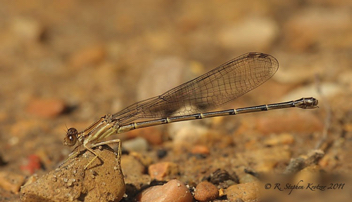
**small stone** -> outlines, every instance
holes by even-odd
[[[317,91],[317,87],[314,83],[310,85],[304,86],[293,90],[285,96],[284,95],[283,100],[294,100],[300,97],[304,97],[304,96],[317,98],[318,100],[320,99],[320,95]],[[319,84],[319,88],[321,89],[321,94],[325,96],[323,97],[330,98],[331,98],[344,92],[345,89],[340,85],[333,83],[326,82],[324,83]]]
[[[219,190],[219,197],[221,197],[225,195],[226,195],[224,190],[225,189],[221,188]]]
[[[24,186],[31,183],[36,182],[34,181],[38,180],[38,175],[36,174],[32,175],[26,180],[26,181],[24,185]],[[52,179],[56,179],[56,175],[55,177],[54,175]]]
[[[291,157],[291,153],[286,146],[277,146],[276,147],[264,148],[246,152],[241,158],[250,159],[254,162],[256,162],[256,163],[253,167],[253,169],[257,172],[272,172],[275,167],[280,163],[289,161]]]
[[[236,174],[230,175],[226,170],[222,169],[217,169],[210,175],[209,180],[212,183],[216,185],[218,185],[225,182],[234,183],[238,183],[238,176]]]
[[[133,152],[134,151],[130,152],[130,156],[132,156],[137,159],[140,163],[142,163],[143,166],[147,167],[153,163],[153,159],[150,156],[142,154],[143,153]]]
[[[240,22],[228,26],[224,26],[224,29],[220,30],[218,38],[219,42],[225,47],[231,49],[235,48],[244,49],[262,50],[270,47],[278,35],[279,34],[279,30],[278,26],[275,21],[268,18],[262,18],[255,17],[251,18],[248,18]]]
[[[311,49],[312,47],[316,46],[321,49],[343,49],[351,46],[351,40],[348,40],[350,35],[351,30],[350,26],[351,22],[351,13],[349,9],[342,6],[340,7],[319,7],[312,6],[305,9],[301,9],[293,15],[288,18],[283,27],[283,43],[287,44],[288,48],[293,51],[304,52]]]
[[[336,167],[338,165],[338,161],[334,155],[329,153],[328,153],[320,160],[318,165],[327,170],[328,169],[330,169]]]
[[[25,165],[21,165],[21,170],[29,172],[31,174],[32,174],[36,171],[41,169],[41,162],[39,156],[33,154],[29,156],[26,164]]]
[[[294,143],[294,138],[291,134],[286,133],[276,136],[270,138],[264,141],[264,144],[269,146],[273,146],[287,144],[289,145]]]
[[[9,140],[8,144],[11,146],[13,146],[17,145],[22,138],[25,138],[25,135],[28,134],[28,131],[32,131],[33,129],[40,128],[45,128],[45,124],[42,123],[44,122],[37,119],[29,119],[27,120],[22,120],[12,124],[10,129],[11,137]],[[61,130],[62,132],[62,127]]]
[[[150,183],[151,179],[149,175],[145,174],[146,170],[146,167],[140,159],[134,155],[131,155],[131,152],[130,155],[123,155],[121,159],[121,168],[124,174],[124,177],[126,184],[133,184],[133,185],[136,189],[140,189],[142,185],[144,185]],[[118,168],[115,165],[114,169]]]
[[[219,196],[219,192],[216,186],[209,182],[205,181],[199,183],[196,188],[195,194],[194,196],[196,200],[201,201],[209,201],[214,200]]]
[[[248,183],[233,185],[226,189],[226,194],[229,201],[234,201],[238,199],[238,198],[243,200],[244,201],[258,201],[259,199],[259,186],[258,182],[251,182],[253,183]]]
[[[252,182],[259,181],[258,178],[257,178],[254,176],[250,174],[246,174],[242,176],[241,176],[240,180],[239,180],[241,184],[243,183],[247,183]]]
[[[53,99],[55,98],[49,99],[38,98],[33,100],[32,100],[27,107],[26,111],[31,114],[44,118],[52,118],[57,116],[64,112],[65,108],[66,110],[66,106],[65,102],[59,99]]]
[[[145,168],[145,167],[139,160],[134,157],[130,155],[123,155],[121,159],[121,164],[122,170],[125,176],[136,175],[140,175],[144,173],[146,169]]]
[[[150,165],[148,169],[148,172],[152,179],[155,179],[160,181],[165,180],[164,178],[168,176],[168,177],[173,176],[178,174],[179,170],[178,165],[174,163],[170,162],[161,162],[163,163],[158,163]]]
[[[344,123],[343,125],[343,129],[347,131],[348,132],[352,132],[352,123]]]
[[[2,171],[4,172],[0,172],[0,187],[8,191],[10,191],[17,194],[18,193],[19,193],[20,188],[23,184],[25,180],[25,176],[20,175],[8,172]]]
[[[167,157],[168,151],[164,149],[158,149],[157,152],[157,157],[160,159],[164,158],[166,155]]]
[[[292,180],[298,182],[302,180],[302,183],[308,185],[308,183],[319,183],[319,181],[321,178],[321,169],[319,165],[313,165],[306,167],[296,174],[294,179]]]
[[[192,202],[193,200],[192,194],[191,194],[189,190],[181,181],[174,179],[165,184],[161,186],[161,185],[151,187],[143,191],[138,195],[137,200],[141,202],[167,202],[171,201],[176,202]]]
[[[145,139],[149,144],[154,145],[161,145],[159,144],[163,143],[163,134],[160,130],[155,127],[148,127],[146,128],[142,128],[138,130],[133,130],[127,133],[127,138],[132,138],[141,137]]]
[[[256,125],[257,130],[264,134],[279,133],[290,132],[313,133],[311,132],[321,131],[323,128],[323,122],[318,117],[311,113],[304,112],[306,113],[298,112],[294,112],[288,111],[290,112],[281,112],[282,114],[264,116],[260,116],[255,119]],[[288,116],[284,113],[290,113],[290,116]]]
[[[17,18],[13,20],[12,25],[12,29],[17,36],[21,39],[25,41],[30,41],[28,42],[35,41],[39,41],[42,37],[45,31],[44,27],[37,21],[33,19],[27,18]]]
[[[147,151],[148,147],[149,147],[148,143],[145,139],[141,137],[136,137],[138,138],[131,139],[123,142],[123,148],[129,151],[141,152],[142,153],[146,151]]]
[[[139,80],[137,88],[137,99],[141,100],[160,94],[169,90],[182,82],[182,76],[188,68],[186,64],[182,58],[178,57],[168,56],[170,57],[166,57],[160,58],[155,60],[155,62],[151,64],[147,71],[142,74],[142,78]]]
[[[168,132],[171,134],[175,134],[173,141],[175,151],[179,151],[183,152],[185,149],[189,149],[193,147],[195,144],[199,144],[200,143],[206,139],[208,134],[209,134],[209,130],[207,127],[203,126],[196,125],[190,121],[188,122],[183,122],[171,124],[170,130],[173,128],[178,126],[178,130],[176,131],[172,131]],[[181,125],[182,127],[179,126]]]
[[[210,153],[210,151],[208,147],[206,146],[200,145],[196,145],[192,148],[191,153],[194,154],[198,154],[209,155]]]
[[[93,45],[89,47],[87,47],[73,54],[70,59],[70,63],[73,67],[80,68],[91,65],[94,65],[102,61],[104,58],[106,54],[106,52],[105,48],[101,45]]]

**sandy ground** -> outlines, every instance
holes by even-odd
[[[126,185],[126,194],[122,201],[133,201],[145,186],[176,179],[185,184],[192,194],[200,181],[210,181],[223,193],[215,201],[230,201],[240,198],[244,201],[256,201],[265,196],[285,197],[287,201],[306,196],[320,200],[344,199],[350,197],[351,182],[348,178],[351,169],[352,131],[352,5],[349,0],[297,1],[192,1],[33,1],[0,1],[0,16],[0,201],[19,201],[24,192],[20,187],[57,171],[59,165],[66,159],[73,148],[65,147],[62,143],[68,128],[74,127],[81,131],[105,114],[114,113],[136,102],[159,94],[204,73],[229,60],[244,53],[253,51],[271,54],[279,60],[280,68],[273,78],[256,89],[221,108],[226,109],[286,101],[306,97],[316,97],[319,101],[319,108],[313,110],[289,109],[179,123],[137,130],[111,137],[121,139],[123,147],[122,168]],[[267,187],[279,183],[283,186],[289,183],[297,185],[302,179],[305,188],[309,182],[336,188],[317,191],[294,189],[294,194]],[[164,176],[153,175],[150,169],[165,162],[168,170]],[[97,171],[79,170],[87,176],[95,176]],[[293,174],[289,179],[280,177],[282,173]],[[117,145],[110,145],[116,151]]]

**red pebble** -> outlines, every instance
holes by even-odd
[[[33,154],[28,157],[28,163],[25,165],[21,165],[21,170],[26,171],[27,171],[31,174],[33,174],[33,173],[41,168],[41,164],[39,156],[38,156],[34,154]]]

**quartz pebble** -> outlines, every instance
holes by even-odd
[[[161,185],[151,187],[143,191],[138,195],[137,200],[141,202],[167,202],[171,201],[176,202],[192,202],[193,200],[192,194],[191,194],[189,190],[181,181],[174,179],[165,184],[161,186]]]

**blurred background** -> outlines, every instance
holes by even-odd
[[[269,0],[235,1],[228,0],[212,1],[75,1],[65,0],[55,1],[34,0],[30,1],[0,1],[0,166],[0,172],[7,174],[12,173],[24,179],[35,172],[44,173],[56,167],[72,150],[61,145],[67,129],[73,127],[82,130],[107,113],[115,113],[133,103],[159,94],[208,71],[225,62],[246,52],[262,52],[270,54],[278,59],[281,67],[273,78],[255,90],[222,108],[234,108],[290,100],[309,96],[318,97],[321,107],[317,110],[288,109],[283,111],[216,119],[202,122],[230,139],[231,143],[244,150],[256,148],[261,142],[253,143],[254,140],[270,139],[274,135],[289,135],[295,143],[288,143],[294,157],[315,148],[325,132],[330,140],[324,161],[323,169],[328,172],[348,172],[352,165],[347,155],[351,152],[352,109],[352,2],[348,0],[326,0],[292,1]],[[175,137],[179,130],[193,123],[182,123],[163,127],[156,127],[125,135],[129,138],[142,135],[147,141],[147,151],[151,152],[167,141],[175,139],[182,143],[185,139]],[[17,198],[18,188],[10,189],[2,187],[0,193],[7,197]],[[212,152],[212,140],[204,144]],[[39,168],[31,164],[32,160],[41,162]]]

